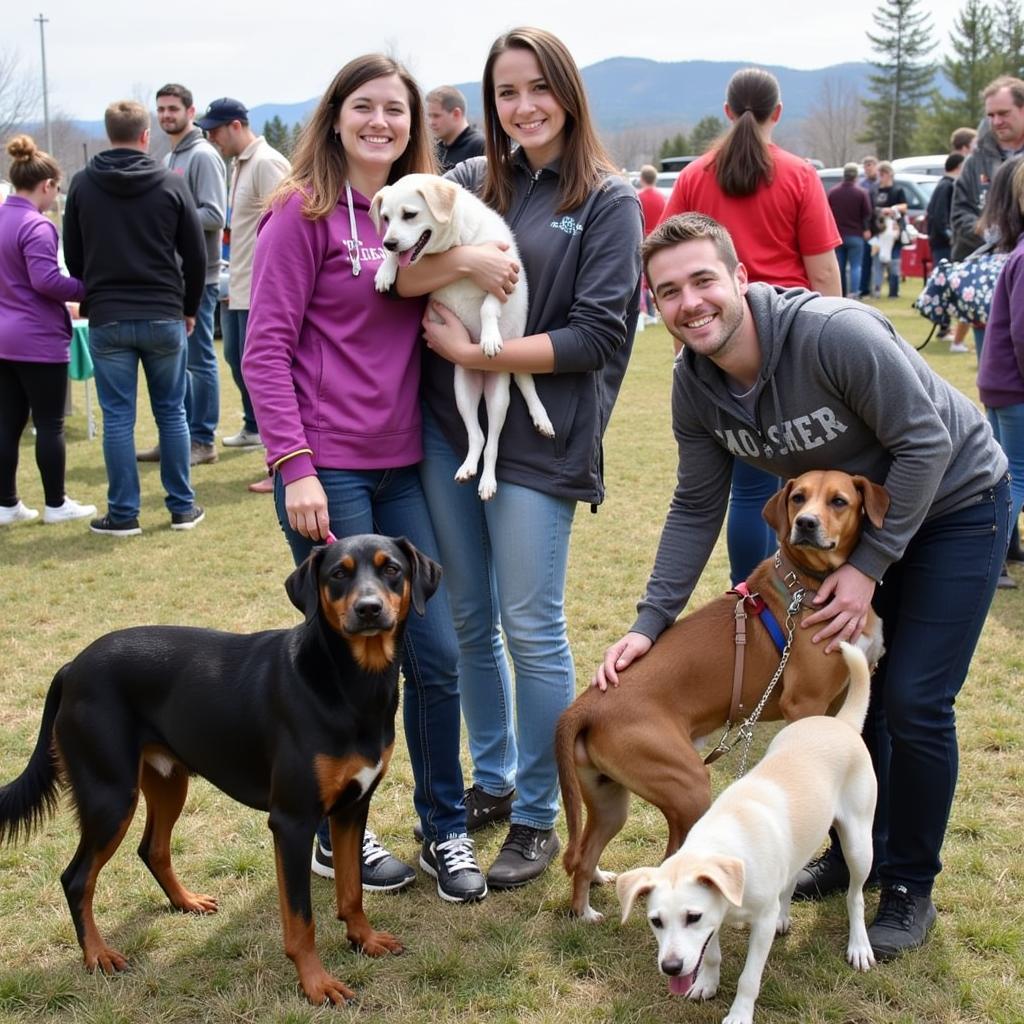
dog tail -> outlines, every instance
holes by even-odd
[[[563,860],[566,872],[570,875],[574,874],[578,866],[580,850],[579,840],[582,826],[582,797],[575,760],[575,743],[587,724],[586,702],[578,699],[558,719],[555,736],[555,752],[568,838]]]
[[[840,642],[841,651],[850,673],[848,688],[845,700],[835,717],[843,721],[860,734],[867,713],[870,696],[870,681],[871,671],[865,654],[858,646],[844,642]]]
[[[54,742],[54,724],[62,696],[64,667],[56,673],[47,694],[37,743],[26,767],[21,775],[0,789],[0,843],[15,842],[20,838],[28,838],[57,808],[61,778],[57,753]]]

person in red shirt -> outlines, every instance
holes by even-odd
[[[640,173],[641,186],[637,194],[641,207],[645,237],[653,231],[660,222],[666,205],[666,199],[655,186],[657,175],[657,169],[649,164],[642,167]],[[642,284],[641,299],[641,312],[652,319],[656,316],[656,309],[653,298],[644,279]]]
[[[818,174],[809,163],[772,143],[772,131],[783,113],[778,80],[761,68],[746,68],[734,73],[727,87],[724,111],[731,125],[728,131],[708,152],[682,170],[663,212],[662,221],[678,213],[693,211],[705,214],[723,225],[730,233],[749,280],[780,286],[809,288],[826,295],[841,296],[841,283],[835,251],[842,241]],[[776,478],[736,461],[729,509],[727,533],[732,581],[745,580],[754,567],[774,550],[776,539],[761,517],[761,509],[780,484]]]

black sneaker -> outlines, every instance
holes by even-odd
[[[197,504],[192,509],[186,512],[171,514],[171,530],[190,530],[196,527],[205,517],[205,509]]]
[[[361,855],[361,882],[363,890],[379,892],[399,891],[412,883],[416,876],[413,869],[399,860],[380,844],[375,833],[367,828],[364,833]],[[332,880],[335,876],[332,850],[322,844],[318,835],[314,841],[311,869],[314,874]]]
[[[487,882],[490,887],[497,890],[514,888],[524,885],[538,877],[545,871],[560,849],[558,837],[553,828],[544,830],[521,824],[513,823],[497,858],[487,874]]]
[[[929,896],[917,896],[909,892],[905,885],[886,886],[882,891],[875,920],[866,931],[877,961],[890,960],[923,945],[928,932],[936,920],[936,910]]]
[[[102,517],[90,520],[90,529],[93,533],[123,537],[141,534],[142,530],[137,517],[122,521],[116,521],[108,514]]]
[[[845,893],[849,886],[849,872],[840,848],[833,845],[819,856],[811,861],[799,872],[792,899],[796,901],[822,899],[839,892]],[[865,888],[875,888],[878,884],[877,873],[872,869],[865,884]]]
[[[454,903],[481,901],[487,894],[487,883],[476,861],[473,841],[466,836],[434,843],[423,842],[419,863],[422,869],[437,881],[437,892],[442,899]]]
[[[464,800],[467,832],[472,833],[490,824],[506,820],[510,817],[512,804],[516,793],[515,788],[503,796],[494,796],[475,784],[464,791]],[[424,834],[420,823],[415,823],[413,830],[414,836],[418,842],[423,842]]]
[[[157,463],[160,461],[160,447],[157,445],[154,447],[136,452],[136,462]]]

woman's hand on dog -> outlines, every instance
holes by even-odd
[[[873,579],[847,563],[828,576],[822,583],[812,603],[818,608],[802,620],[802,628],[811,628],[821,623],[828,623],[811,638],[815,644],[828,639],[826,654],[838,650],[840,641],[855,642],[865,627],[876,584]]]
[[[653,645],[653,641],[645,635],[635,632],[630,632],[607,649],[603,661],[594,674],[590,684],[602,691],[606,690],[609,684],[615,687],[619,685],[618,673],[648,652]]]
[[[422,324],[426,341],[429,348],[445,359],[460,366],[476,369],[483,368],[479,363],[488,361],[481,351],[480,346],[474,343],[463,323],[449,308],[438,302],[431,301],[423,318]]]
[[[330,530],[328,506],[326,495],[317,476],[308,476],[295,480],[285,486],[285,506],[289,524],[296,532],[315,542],[324,542]]]
[[[519,281],[520,264],[507,254],[509,243],[496,241],[483,244],[463,247],[461,253],[466,266],[466,275],[480,288],[505,302]]]

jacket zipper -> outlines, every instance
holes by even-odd
[[[528,189],[520,207],[516,213],[515,217],[510,225],[510,229],[514,230],[526,207],[542,172],[542,169],[538,169],[532,175]]]

